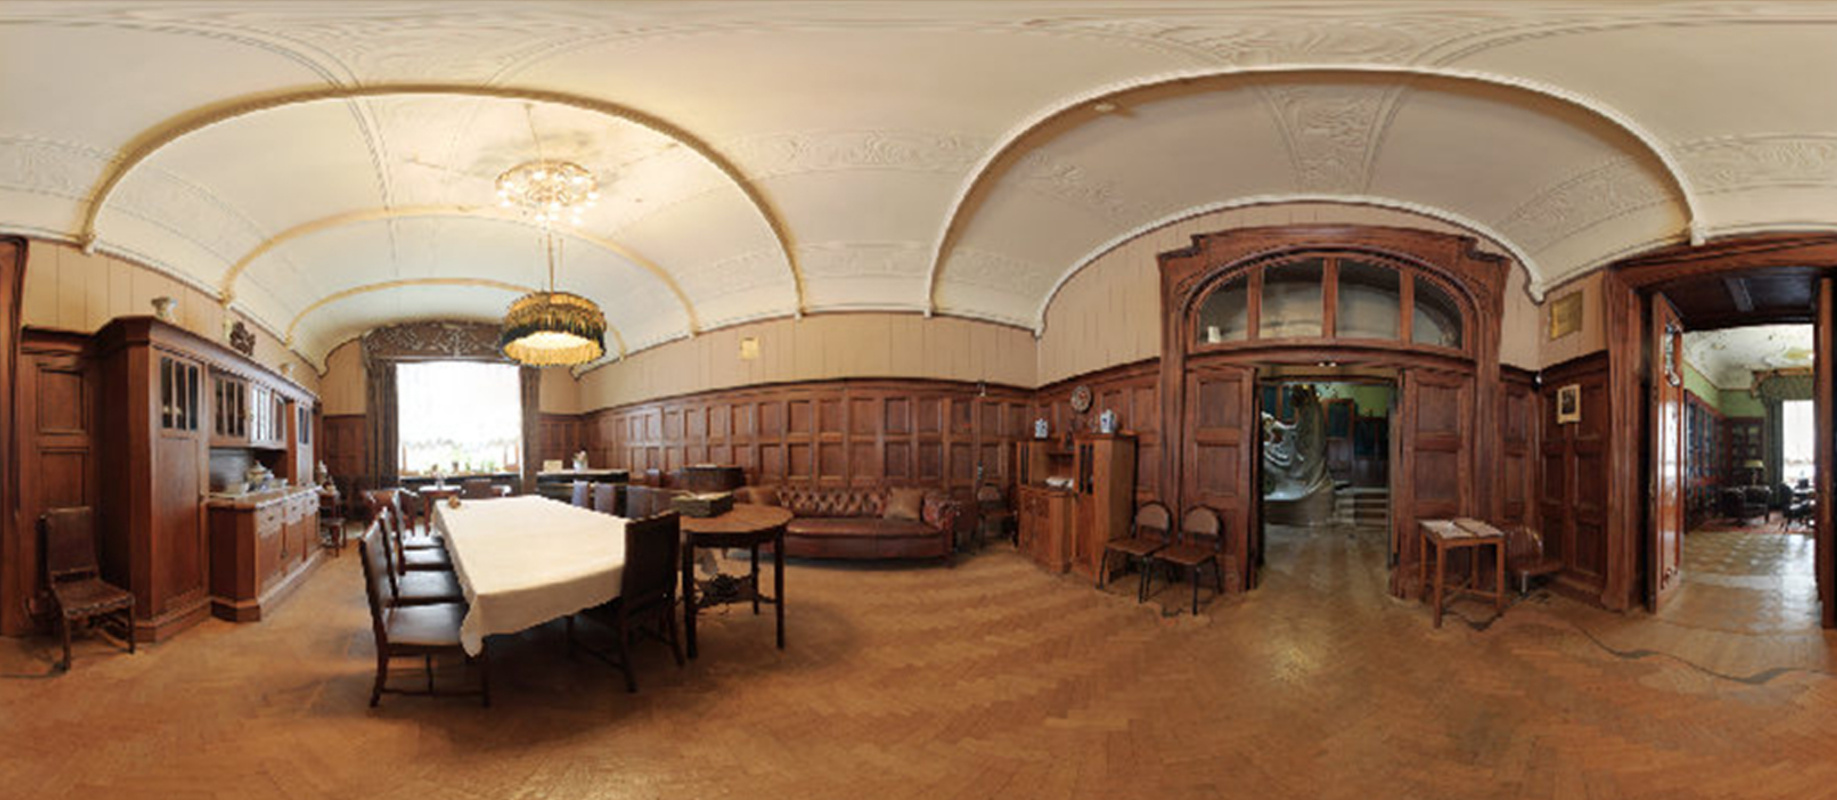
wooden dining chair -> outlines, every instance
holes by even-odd
[[[347,522],[343,510],[342,495],[334,488],[329,490],[321,489],[319,493],[319,533],[322,543],[333,552],[334,557],[341,555],[347,539]]]
[[[455,573],[451,571],[421,570],[401,572],[394,562],[394,548],[388,543],[387,518],[392,512],[386,509],[382,513],[385,518],[374,521],[367,527],[361,545],[372,550],[369,555],[373,562],[384,565],[390,587],[389,606],[423,605],[464,602],[464,595]]]
[[[371,524],[379,524],[392,545],[395,558],[393,566],[398,575],[413,571],[453,571],[450,555],[439,540],[428,541],[424,536],[422,542],[411,546],[401,523],[404,518],[398,505],[386,503],[379,505]]]
[[[1172,516],[1168,508],[1160,502],[1150,501],[1136,508],[1129,537],[1107,541],[1098,570],[1097,588],[1102,589],[1106,584],[1111,572],[1111,554],[1118,554],[1124,556],[1125,564],[1135,563],[1140,576],[1138,587],[1138,603],[1143,602],[1148,588],[1152,557],[1171,544]]]
[[[374,557],[375,552],[388,546],[368,541],[381,533],[373,524],[366,534],[366,544],[359,549],[377,656],[377,665],[370,706],[376,707],[383,693],[435,696],[461,696],[480,695],[484,706],[490,706],[488,658],[484,651],[474,659],[466,655],[461,644],[460,627],[467,607],[457,603],[398,606],[387,601],[390,590],[387,565]],[[479,689],[475,691],[445,692],[435,690],[433,658],[457,653],[467,662],[476,662],[480,669]],[[389,667],[392,658],[421,657],[427,679],[424,690],[407,690],[387,687]]]
[[[483,499],[492,499],[499,496],[488,478],[471,478],[463,481],[461,487],[461,497],[468,500]]]
[[[591,487],[591,508],[595,511],[606,514],[619,515],[618,500],[620,485],[611,483],[594,483]]]
[[[130,593],[100,579],[92,508],[84,506],[49,510],[39,517],[43,538],[43,566],[53,614],[58,619],[64,658],[55,668],[66,672],[72,664],[71,631],[73,623],[80,621],[87,627],[99,619],[119,621],[130,655],[136,650],[133,616],[136,598]]]
[[[1209,564],[1212,568],[1219,594],[1224,592],[1224,580],[1222,570],[1222,557],[1225,537],[1223,521],[1212,508],[1200,506],[1188,510],[1182,518],[1179,532],[1175,542],[1152,556],[1153,564],[1166,564],[1185,569],[1188,580],[1192,587],[1192,612],[1198,614],[1199,578],[1202,567]]]
[[[571,505],[582,508],[592,508],[591,491],[592,484],[584,480],[577,480],[572,482]]]
[[[625,526],[625,560],[620,594],[605,604],[580,612],[612,629],[616,645],[612,653],[589,648],[577,642],[575,635],[575,614],[567,617],[566,634],[570,655],[577,647],[620,668],[624,674],[628,692],[636,693],[637,685],[630,657],[629,642],[635,633],[646,633],[668,644],[679,668],[684,665],[675,612],[681,553],[681,535],[678,515],[674,511],[628,521]],[[650,630],[642,626],[646,621],[654,625]]]

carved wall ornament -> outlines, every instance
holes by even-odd
[[[496,323],[441,321],[421,321],[376,328],[362,335],[361,344],[364,360],[367,366],[383,360],[432,360],[449,359],[504,360],[497,347],[499,327]]]
[[[236,320],[230,325],[228,333],[228,342],[233,349],[247,357],[253,357],[256,344],[256,338],[254,334],[242,320]]]

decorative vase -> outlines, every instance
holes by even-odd
[[[1105,434],[1112,434],[1116,432],[1117,420],[1117,416],[1113,410],[1105,409],[1099,417],[1098,422],[1099,432]]]
[[[151,303],[156,318],[163,322],[176,325],[176,312],[177,300],[169,296],[161,296],[153,299]]]
[[[1037,439],[1045,439],[1049,438],[1050,432],[1050,427],[1048,421],[1044,418],[1038,418],[1034,424],[1034,437]]]

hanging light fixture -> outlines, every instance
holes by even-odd
[[[514,166],[499,176],[496,183],[500,206],[521,208],[532,215],[540,226],[549,276],[544,289],[513,300],[503,319],[498,347],[509,358],[531,366],[563,366],[587,363],[603,357],[606,320],[600,308],[587,297],[556,290],[555,274],[561,250],[553,229],[565,216],[574,224],[579,224],[582,211],[592,207],[598,199],[597,180],[588,169],[569,161],[545,159],[531,118],[531,135],[536,138],[538,159]]]

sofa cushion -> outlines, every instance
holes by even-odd
[[[921,506],[926,492],[920,488],[894,488],[889,491],[883,516],[888,519],[916,521],[921,518]]]
[[[939,535],[938,530],[917,521],[875,518],[815,517],[797,517],[787,524],[786,535],[813,537],[852,537],[875,538],[923,537],[934,538]]]

